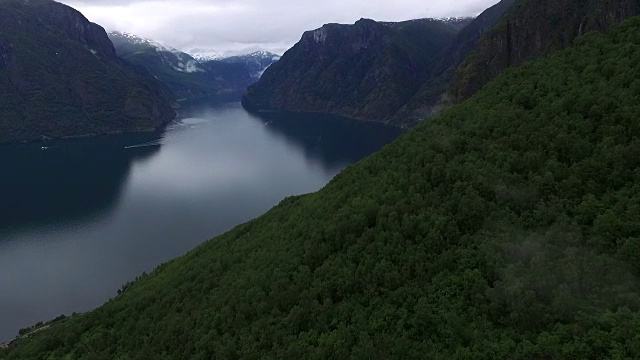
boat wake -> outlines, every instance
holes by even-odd
[[[157,139],[159,140],[156,140],[144,143],[127,146],[124,147],[124,149],[131,149],[149,147],[158,146],[162,145],[162,139]]]

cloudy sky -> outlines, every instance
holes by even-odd
[[[307,0],[57,0],[77,8],[90,20],[103,26],[109,31],[120,31],[132,33],[158,41],[166,45],[191,53],[215,53],[234,54],[265,50],[281,53],[298,41],[304,31],[317,28],[328,22],[352,23],[362,17],[386,21],[396,21],[428,17],[448,17],[475,16],[499,0]]]

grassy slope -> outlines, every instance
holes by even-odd
[[[39,333],[0,356],[7,359],[48,358],[89,359],[360,358],[364,359],[409,358],[471,359],[516,358],[626,358],[640,354],[640,303],[638,277],[640,273],[640,122],[640,19],[636,18],[615,29],[610,35],[587,35],[573,48],[507,72],[467,102],[430,121],[359,164],[349,167],[318,193],[287,199],[263,216],[205,244],[187,255],[163,266],[96,311],[73,318]]]

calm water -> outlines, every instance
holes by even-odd
[[[376,151],[399,135],[399,130],[382,126],[319,116],[288,115],[252,116],[234,104],[222,107],[193,106],[183,111],[181,124],[175,124],[161,134],[127,135],[94,139],[72,140],[50,144],[50,149],[41,151],[42,144],[10,145],[0,147],[0,342],[14,337],[19,329],[64,313],[81,312],[97,307],[113,296],[122,284],[168,260],[183,254],[204,241],[263,213],[286,196],[319,190],[344,167]]]

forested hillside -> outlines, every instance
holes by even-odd
[[[170,92],[150,75],[118,58],[104,29],[90,22],[79,12],[65,5],[49,0],[0,0],[0,142],[32,140],[99,134],[152,130],[165,124],[176,116],[171,106],[175,100]]]
[[[331,359],[627,359],[640,355],[640,121],[640,18],[635,18],[605,34],[593,34],[580,38],[574,47],[505,72],[475,96],[407,134],[377,154],[343,171],[325,189],[311,195],[289,198],[263,216],[214,239],[127,287],[123,294],[93,312],[61,321],[0,353],[2,359]]]
[[[500,2],[487,9],[479,15],[457,34],[452,43],[438,55],[436,59],[428,66],[428,75],[417,91],[397,113],[389,115],[388,122],[406,127],[412,127],[442,111],[442,98],[450,86],[450,82],[456,70],[476,48],[477,43],[487,31],[491,30],[513,4],[517,0],[501,0]]]
[[[571,46],[576,38],[593,31],[601,32],[629,18],[640,14],[640,0],[518,0],[493,29],[485,34],[478,42],[472,54],[456,71],[446,96],[446,101],[456,103],[466,100],[509,67],[518,66],[528,61]]]

